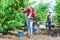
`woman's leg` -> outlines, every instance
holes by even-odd
[[[32,19],[28,19],[28,17],[26,21],[27,23],[28,31],[28,35],[32,35],[33,29],[32,31],[33,20]]]
[[[28,32],[31,36],[33,31],[32,29],[33,21],[34,20],[30,19],[28,21]]]
[[[27,28],[27,33],[29,33],[29,19],[27,17],[26,22],[27,26],[28,30]]]
[[[30,34],[33,35],[33,30],[32,25],[33,27],[33,21],[34,20],[30,19],[30,26],[29,24],[30,30]]]

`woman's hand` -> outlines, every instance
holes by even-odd
[[[31,18],[29,15],[28,18]]]
[[[20,12],[23,12],[23,10],[20,10]]]
[[[32,18],[34,17],[28,16],[28,18]]]

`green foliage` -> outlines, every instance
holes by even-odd
[[[37,8],[36,11],[37,15],[36,20],[39,20],[45,23],[42,24],[45,24],[47,20],[48,11],[47,8],[47,4],[43,5],[44,4],[40,3]]]
[[[60,2],[58,2],[55,8],[56,13],[57,17],[58,24],[59,26],[58,27],[60,28]]]
[[[1,31],[0,32],[4,32],[10,30],[14,30],[19,29],[23,26],[25,26],[25,23],[26,15],[20,12],[20,8],[23,7],[21,8],[26,8],[26,7],[28,4],[28,0],[27,1],[21,0],[3,0],[5,1],[1,0],[0,3],[0,29]],[[22,4],[23,4],[23,5],[22,6]],[[25,5],[25,6],[24,7],[24,5]]]
[[[24,9],[28,7],[28,4],[30,5],[34,4],[36,2],[33,2],[30,4],[27,2],[30,0],[3,0],[5,1],[1,0],[0,1],[0,32],[4,32],[10,30],[14,30],[22,28],[23,26],[27,26],[25,24],[26,20],[25,22],[27,16],[24,14],[20,12],[21,7],[23,9]],[[48,12],[47,8],[49,8],[47,6],[49,5],[45,4],[45,5],[42,3],[40,3],[36,9],[35,7],[37,16],[35,19],[36,20],[43,21],[41,22],[45,25],[47,20]],[[56,13],[57,11],[57,15],[58,19],[57,17],[59,24],[60,22],[60,13],[59,8],[60,10],[60,5],[58,4],[60,4],[59,2],[55,8]]]

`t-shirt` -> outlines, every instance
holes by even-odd
[[[32,14],[31,11],[28,17],[31,17]]]
[[[52,15],[48,15],[48,21],[51,22],[52,22]]]

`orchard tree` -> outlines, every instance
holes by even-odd
[[[0,1],[0,29],[1,31],[0,32],[4,32],[10,30],[14,30],[19,28],[19,29],[25,25],[25,23],[26,15],[21,13],[20,10],[22,6],[23,10],[25,8],[28,6],[28,0],[24,1],[26,0],[3,0],[5,1],[1,0]]]
[[[57,16],[58,28],[60,28],[60,3],[59,1],[55,7],[56,14]]]
[[[45,25],[47,20],[48,12],[47,7],[48,9],[47,4],[40,3],[36,9],[36,11],[37,15],[36,20],[43,21],[41,22]]]

